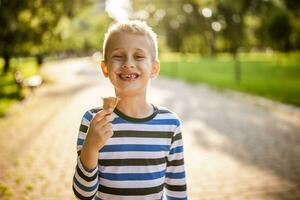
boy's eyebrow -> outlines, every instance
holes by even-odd
[[[114,49],[110,52],[119,51],[117,50],[122,50],[122,48],[117,48],[115,49]]]
[[[116,51],[123,50],[123,48],[117,48],[115,49],[114,49],[110,52],[112,53]],[[134,48],[134,50],[139,50],[137,51],[145,52],[145,50],[138,48]]]
[[[139,48],[136,48],[134,49],[139,51],[146,52],[144,50]]]

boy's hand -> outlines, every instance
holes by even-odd
[[[112,124],[110,122],[113,120],[112,115],[113,109],[108,109],[110,110],[102,110],[97,113],[91,121],[90,124],[89,129],[86,140],[86,144],[84,145],[87,145],[91,148],[98,151],[103,147],[106,142],[113,134]]]

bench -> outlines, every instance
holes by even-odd
[[[14,73],[14,80],[18,88],[18,94],[21,96],[23,96],[19,94],[22,94],[22,90],[25,88],[29,88],[32,91],[36,88],[40,86],[42,84],[43,80],[41,76],[37,75],[32,76],[26,79],[24,79],[20,71],[19,70],[15,70]]]

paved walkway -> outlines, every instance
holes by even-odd
[[[182,119],[184,126],[184,137],[189,196],[191,200],[284,200],[300,199],[300,119],[298,115],[276,109],[258,106],[235,95],[218,93],[202,85],[189,85],[183,82],[160,78],[152,82],[149,95],[149,99],[154,103],[163,105],[175,111]],[[15,107],[8,117],[0,120],[0,199],[47,199],[51,200],[74,199],[71,188],[71,181],[74,170],[76,154],[75,146],[78,126],[82,115],[86,109],[101,104],[101,96],[113,95],[113,89],[100,74],[100,70],[88,59],[73,59],[45,66],[44,71],[50,81],[41,88],[28,100]]]

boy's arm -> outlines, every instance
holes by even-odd
[[[75,196],[79,199],[93,199],[98,189],[99,182],[98,181],[98,167],[96,164],[94,169],[88,169],[82,164],[81,155],[82,148],[86,138],[90,123],[93,117],[94,116],[90,113],[92,112],[87,111],[84,115],[81,122],[77,141],[77,151],[78,155],[77,160],[77,165],[75,171],[75,173],[73,179],[73,189]]]
[[[169,154],[168,156],[166,173],[165,186],[167,200],[187,200],[186,181],[184,163],[183,149],[183,145],[181,129],[180,124],[176,129],[172,138],[172,142]]]

